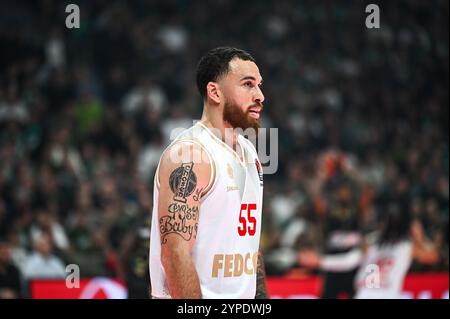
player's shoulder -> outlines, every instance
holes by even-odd
[[[180,139],[175,141],[167,147],[162,155],[161,160],[161,165],[166,166],[178,166],[184,163],[192,163],[198,166],[208,166],[210,163],[210,159],[206,152],[205,148],[202,144],[195,140]]]
[[[189,128],[184,130],[176,136],[172,143],[167,147],[161,157],[161,161],[171,163],[177,164],[181,162],[192,162],[199,165],[208,165],[215,160],[213,160],[210,150],[208,150],[208,145],[209,145],[206,132],[199,123],[197,123]]]
[[[215,170],[209,157],[201,145],[193,141],[179,140],[170,145],[163,154],[161,158],[159,169],[157,173],[157,185],[169,185],[171,180],[175,178],[183,178],[195,180],[195,184],[201,189],[206,191],[201,193],[201,198],[203,198],[215,180]]]
[[[175,170],[181,167],[191,170],[200,176],[205,176],[205,180],[209,177],[210,173],[208,157],[204,155],[204,152],[201,146],[192,141],[176,141],[170,145],[162,154],[159,166],[158,175],[158,181],[165,178]]]
[[[164,151],[161,156],[155,177],[156,182],[159,187],[160,183],[160,179],[165,178],[175,170],[181,167],[187,168],[196,174],[200,180],[208,180],[210,184],[215,178],[215,159],[205,145],[204,132],[200,126],[201,125],[194,125],[178,134]]]
[[[190,127],[186,129],[181,130],[176,136],[173,140],[174,140],[173,144],[174,143],[178,141],[186,141],[184,140],[191,141],[195,141],[199,142],[202,141],[202,142],[206,139],[203,137],[207,136],[207,135],[204,128],[199,121],[197,123]]]

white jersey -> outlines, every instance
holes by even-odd
[[[260,238],[263,189],[263,173],[256,151],[252,143],[239,134],[237,144],[241,149],[243,156],[243,162],[235,151],[216,136],[205,126],[199,122],[175,139],[172,145],[179,141],[190,141],[202,147],[210,158],[212,176],[210,181],[211,187],[207,193],[200,201],[198,230],[192,256],[199,278],[203,298],[255,298],[256,284],[257,262]],[[155,175],[154,196],[154,201],[151,230],[149,263],[152,291],[152,297],[157,298],[170,298],[166,283],[165,273],[161,261],[160,231],[158,219],[158,203],[159,191],[158,168]]]
[[[401,298],[401,293],[405,276],[410,266],[412,258],[412,244],[408,239],[395,244],[382,246],[376,245],[369,248],[367,255],[357,275],[356,280],[357,292],[355,298],[360,299],[396,299]]]

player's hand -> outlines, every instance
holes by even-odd
[[[320,267],[320,264],[321,260],[320,255],[317,251],[311,250],[304,250],[299,252],[298,257],[298,261],[301,266],[315,269]]]

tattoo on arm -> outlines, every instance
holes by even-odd
[[[256,292],[255,299],[268,299],[268,294],[266,284],[266,280],[264,263],[262,254],[260,251],[258,254],[257,271]]]
[[[198,188],[195,192],[194,196],[193,194],[193,199],[198,202],[200,200],[202,193],[202,192],[204,188]]]
[[[197,185],[197,178],[195,173],[193,170],[194,163],[190,162],[191,163],[184,163],[179,167],[172,172],[169,179],[170,188],[174,194],[173,200],[179,202],[186,203],[187,199],[194,191]]]
[[[168,208],[169,213],[165,216],[161,217],[159,221],[160,227],[160,232],[163,245],[167,242],[166,236],[170,234],[176,234],[180,236],[186,241],[190,241],[192,237],[195,239],[197,234],[198,226],[198,206],[191,207],[185,204],[172,203]]]
[[[185,241],[189,241],[193,238],[196,238],[198,227],[199,213],[199,209],[198,205],[191,205],[187,203],[187,198],[195,192],[193,197],[194,201],[198,201],[202,189],[196,189],[197,183],[197,178],[193,169],[194,164],[192,163],[184,163],[172,172],[169,179],[169,186],[174,194],[173,201],[175,201],[168,206],[168,214],[160,218],[159,222],[161,238],[161,243],[165,244],[167,240],[166,236],[170,234],[176,234],[182,237]]]

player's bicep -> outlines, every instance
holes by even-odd
[[[158,208],[161,243],[164,249],[168,246],[172,249],[191,249],[196,239],[199,221],[200,199],[202,192],[205,187],[205,181],[209,179],[209,169],[202,163],[194,163],[194,161],[185,161],[175,162],[166,157],[160,172],[160,192]],[[197,150],[191,148],[189,152],[196,152]]]
[[[161,181],[160,198],[158,210],[159,216],[159,221],[161,240],[161,244],[166,244],[168,240],[174,239],[189,242],[195,240],[198,225],[199,215],[199,202],[196,193],[198,192],[197,175],[194,169],[195,164],[191,163],[182,163],[181,165],[172,169],[168,177],[162,176]]]

